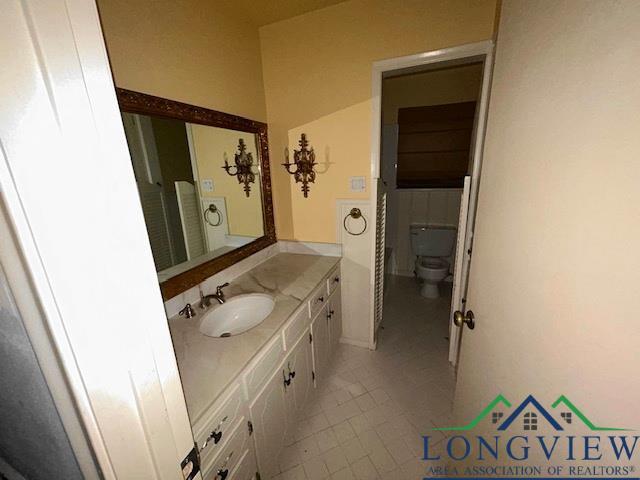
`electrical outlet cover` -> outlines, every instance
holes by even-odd
[[[364,176],[359,176],[355,177],[350,177],[350,191],[353,192],[364,192],[366,189],[366,181]]]
[[[202,189],[203,191],[208,192],[212,192],[214,189],[213,179],[204,179],[201,181]]]

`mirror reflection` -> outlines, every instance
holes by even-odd
[[[158,276],[160,282],[250,242],[264,235],[264,228],[258,140],[254,133],[183,122],[179,120],[123,112],[122,116],[141,202]]]

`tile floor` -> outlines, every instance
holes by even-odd
[[[345,345],[339,346],[334,358],[330,375],[311,398],[296,431],[292,432],[279,460],[281,473],[274,478],[278,480],[318,479],[349,480],[399,479],[416,480],[425,477],[421,434],[440,435],[431,429],[449,423],[454,386],[454,373],[447,360],[448,346],[448,321],[450,302],[450,288],[442,298],[431,300],[420,297],[418,287],[413,278],[391,276],[385,301],[384,318],[376,351]]]

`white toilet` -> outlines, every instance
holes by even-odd
[[[456,239],[457,229],[450,227],[411,225],[410,230],[412,251],[416,257],[415,270],[417,277],[422,280],[421,296],[428,298],[439,298],[438,284],[449,275],[449,264],[448,260],[453,251]]]

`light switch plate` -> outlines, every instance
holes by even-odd
[[[364,176],[359,176],[355,177],[350,177],[350,191],[353,192],[364,192],[366,189],[366,181]]]
[[[201,181],[202,189],[203,191],[208,192],[213,192],[214,188],[213,180],[211,179],[204,179]]]

